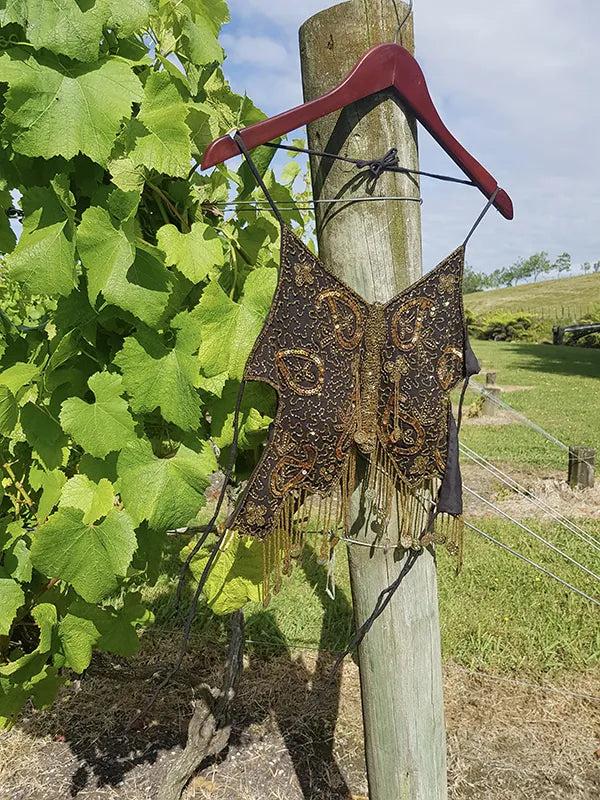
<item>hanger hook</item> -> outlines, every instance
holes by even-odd
[[[400,20],[399,12],[396,0],[392,0],[398,23],[398,27],[395,33],[394,39],[394,43],[398,44],[399,35],[402,28],[408,19],[413,9],[413,0],[409,0],[409,7],[407,12],[402,20]]]

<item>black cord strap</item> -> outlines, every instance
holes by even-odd
[[[240,135],[239,131],[235,131],[230,134],[231,138],[235,141],[246,160],[251,171],[257,182],[271,206],[274,213],[281,225],[285,225],[283,218],[272,197],[267,189],[265,184]]]
[[[465,247],[475,230],[489,209],[492,205],[496,197],[500,190],[498,185],[495,190],[491,196],[480,214],[474,223],[472,227],[466,237],[463,243],[463,247]]]
[[[318,156],[331,158],[353,164],[359,168],[369,167],[372,173],[378,177],[382,172],[386,171],[430,177],[438,180],[466,185],[475,186],[474,182],[468,179],[464,179],[398,166],[397,148],[392,148],[380,159],[369,160],[355,159],[335,154],[271,142],[266,142],[265,146]]]
[[[412,568],[423,550],[422,548],[418,550],[412,549],[408,549],[406,560],[402,567],[400,572],[395,580],[386,588],[381,592],[374,608],[370,615],[361,625],[356,632],[352,640],[344,652],[338,656],[330,673],[329,680],[333,680],[335,674],[346,656],[356,647],[360,644],[373,625],[376,620],[383,612],[390,602],[394,594],[407,574]],[[420,538],[424,536],[424,531]]]

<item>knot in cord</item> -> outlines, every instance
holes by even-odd
[[[356,160],[355,163],[358,168],[363,168],[367,167],[371,172],[374,179],[377,180],[383,171],[390,168],[399,166],[399,162],[397,154],[397,148],[391,148],[382,158],[370,160]]]
[[[400,165],[397,154],[397,148],[391,148],[384,156],[378,159],[368,160],[354,160],[355,165],[360,169],[367,167],[371,174],[366,184],[368,191],[372,191],[382,173],[387,170],[392,170]]]

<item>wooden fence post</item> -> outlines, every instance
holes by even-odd
[[[553,345],[562,345],[564,342],[564,327],[558,325],[554,325],[552,330],[553,332]]]
[[[594,484],[595,458],[595,449],[590,447],[578,446],[569,446],[568,474],[568,483],[571,488],[592,488]]]
[[[446,800],[446,757],[436,573],[433,555],[424,552],[399,588],[392,601],[358,648],[370,800]],[[320,257],[331,271],[343,279],[370,302],[384,302],[421,275],[420,205],[413,201],[381,201],[317,206],[317,231]],[[306,21],[299,32],[305,101],[335,87],[370,46],[393,40],[397,24],[391,0],[352,0],[325,10]],[[308,125],[309,145],[314,149],[370,159],[383,156],[391,147],[397,147],[400,165],[418,168],[415,121],[406,116],[397,96],[387,90]],[[396,578],[406,557],[398,549],[348,545],[355,621],[358,627],[372,611],[380,593]],[[366,195],[365,184],[358,182],[355,166],[326,159],[311,159],[314,198],[354,197]],[[382,174],[373,193],[385,196],[419,196],[418,180],[390,172]],[[352,501],[352,536],[364,543],[372,544],[378,535],[360,505],[361,486]],[[402,29],[402,45],[413,50],[412,18]],[[383,534],[383,541],[398,542],[398,528],[393,522]],[[407,4],[398,2],[401,17],[406,12]]]

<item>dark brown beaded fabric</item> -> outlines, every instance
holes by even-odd
[[[290,554],[298,553],[305,523],[317,516],[317,531],[347,534],[347,500],[355,485],[354,468],[357,453],[369,460],[368,492],[382,521],[388,518],[394,494],[403,513],[401,545],[416,546],[415,532],[426,526],[429,512],[424,512],[423,491],[435,496],[447,472],[450,445],[453,474],[449,491],[460,494],[455,425],[451,414],[450,391],[468,375],[479,370],[468,344],[462,301],[463,245],[458,248],[427,274],[384,304],[368,303],[328,271],[286,224],[281,225],[281,263],[278,282],[268,317],[247,362],[243,378],[269,383],[278,392],[278,410],[267,443],[228,527],[260,540],[276,539],[267,549],[265,571],[283,555],[285,573]],[[461,497],[454,496],[449,504],[450,522],[460,521]],[[459,550],[459,529],[455,524],[449,542],[455,552]],[[425,542],[447,538],[437,530]]]

